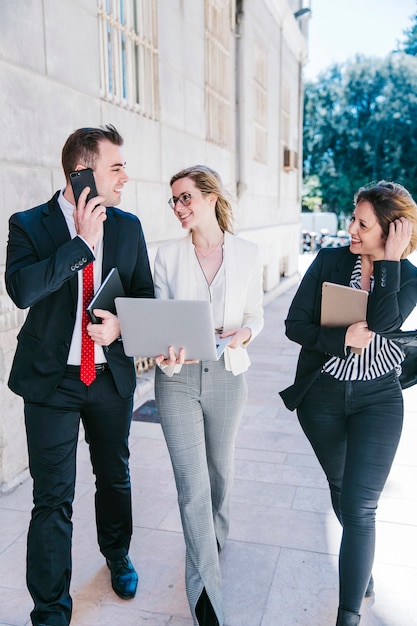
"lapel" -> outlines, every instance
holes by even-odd
[[[227,329],[236,317],[234,309],[234,305],[238,298],[233,297],[234,287],[239,288],[239,275],[236,275],[235,268],[240,268],[239,263],[236,262],[236,250],[235,241],[233,237],[230,233],[226,232],[224,234],[224,261],[225,267],[225,297],[224,320],[224,327]]]
[[[180,240],[177,259],[177,266],[175,270],[175,260],[173,259],[172,271],[176,272],[172,279],[175,286],[173,291],[178,299],[196,299],[195,281],[194,274],[194,268],[195,264],[194,255],[195,255],[191,231],[187,235]]]
[[[46,205],[43,211],[43,218],[42,222],[51,239],[53,246],[49,246],[47,241],[43,242],[49,247],[47,256],[51,254],[70,240],[71,238],[64,215],[63,214],[57,200],[60,192],[58,191]],[[77,298],[78,288],[78,281],[76,276],[75,276],[69,280],[69,284],[73,301],[75,302]]]
[[[357,259],[357,255],[351,253],[348,247],[346,248],[338,261],[335,264],[333,259],[330,257],[329,261],[332,265],[331,266],[331,270],[328,278],[329,282],[333,282],[338,283],[344,285],[349,285],[350,280],[353,269]]]
[[[60,192],[57,192],[49,202],[45,206],[43,213],[43,226],[47,231],[53,242],[55,248],[58,248],[70,240],[70,235],[65,218],[58,204],[57,199]]]

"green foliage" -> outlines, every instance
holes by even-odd
[[[305,183],[316,176],[315,195],[322,196],[322,207],[326,210],[349,214],[353,206],[353,196],[359,187],[370,182],[385,179],[403,183],[417,199],[417,58],[399,51],[381,59],[358,56],[344,64],[335,64],[320,75],[317,81],[306,84],[304,104],[303,166]],[[305,205],[309,207],[311,192],[305,194]]]
[[[403,43],[399,49],[408,54],[413,56],[417,56],[417,13],[411,17],[412,23],[411,27],[404,31],[405,39]]]
[[[305,179],[303,184],[302,199],[302,210],[315,211],[321,210],[323,201],[320,180],[318,176],[310,176]]]

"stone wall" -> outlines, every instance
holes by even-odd
[[[4,291],[4,272],[9,216],[43,202],[65,183],[60,163],[62,147],[68,135],[77,127],[113,123],[125,137],[125,153],[130,180],[125,190],[121,208],[137,214],[142,221],[152,264],[159,243],[184,234],[167,204],[170,193],[168,182],[172,174],[193,163],[205,163],[219,171],[227,188],[236,200],[236,224],[239,234],[258,243],[264,266],[264,289],[268,291],[275,288],[283,277],[293,275],[297,270],[301,176],[300,169],[283,170],[283,150],[289,140],[291,149],[301,151],[301,94],[300,71],[306,55],[306,44],[287,0],[249,0],[230,3],[231,10],[240,6],[239,30],[230,31],[231,52],[229,73],[233,95],[231,141],[227,147],[206,141],[205,93],[205,45],[204,0],[157,0],[158,30],[159,117],[156,121],[103,99],[100,82],[101,68],[97,4],[96,0],[18,0],[0,3],[0,107],[2,113],[2,139],[0,143],[0,265],[2,276],[0,284],[0,489],[7,489],[27,467],[22,400],[8,391],[7,380],[19,330],[26,313],[16,309]],[[256,44],[265,65],[266,147],[263,161],[255,159],[253,122],[255,114],[253,49]],[[282,104],[284,96],[288,99],[289,134],[283,135]]]

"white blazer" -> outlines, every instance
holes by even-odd
[[[250,327],[253,340],[263,327],[263,291],[262,268],[257,247],[254,243],[225,232],[224,237],[225,298],[224,321],[223,330],[245,327]],[[154,269],[154,282],[156,298],[167,299],[196,299],[196,287],[194,277],[195,251],[192,241],[191,232],[187,236],[177,241],[162,245],[157,252]],[[251,363],[245,347],[239,347],[234,349],[226,348],[224,355],[226,369],[237,375],[247,370]]]

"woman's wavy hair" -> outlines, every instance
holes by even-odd
[[[203,195],[215,194],[217,197],[215,208],[216,217],[221,230],[225,232],[233,233],[233,213],[232,204],[227,193],[224,188],[220,175],[212,169],[203,165],[195,165],[185,169],[172,176],[170,183],[170,187],[178,180],[184,178],[190,178]]]
[[[382,229],[385,240],[388,236],[390,223],[401,217],[407,218],[413,225],[413,229],[411,239],[409,244],[402,254],[402,258],[406,258],[410,254],[417,248],[417,205],[408,190],[399,183],[389,182],[383,180],[376,183],[372,183],[359,189],[354,198],[354,205],[357,206],[362,202],[366,201],[371,203],[374,209],[376,217]]]

